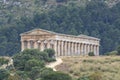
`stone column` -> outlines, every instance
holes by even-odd
[[[84,55],[84,44],[82,44],[82,55]]]
[[[41,41],[41,51],[45,50],[44,49],[44,41]]]
[[[88,49],[87,56],[90,51],[90,45],[88,43]]]
[[[38,42],[36,41],[34,41],[34,48],[37,49],[38,49]]]
[[[58,41],[58,56],[62,56],[60,54],[60,41]]]
[[[72,57],[74,54],[74,50],[72,49],[74,49],[74,45],[72,41],[71,44],[71,53]]]
[[[21,39],[21,50],[22,52],[25,48],[24,40],[23,42]]]
[[[81,55],[83,55],[83,50],[84,52],[83,47],[83,43],[81,43]]]
[[[65,56],[65,41],[63,41],[63,56]]]
[[[96,53],[98,57],[99,53],[99,45],[97,45],[97,53]]]
[[[81,46],[79,42],[78,44],[78,55],[80,55],[80,46]]]
[[[90,46],[90,52],[93,52],[92,47],[92,43]]]
[[[77,43],[73,44],[75,45],[75,56],[77,53]]]
[[[70,53],[71,49],[70,51],[71,47],[70,42],[68,42],[68,56],[71,56],[71,51]]]
[[[47,47],[49,50],[50,46],[50,40],[48,40],[47,43]]]
[[[73,41],[72,45],[73,43],[73,52],[72,54],[74,57],[75,53],[75,43]]]
[[[88,54],[87,53],[87,46],[88,45],[84,44],[84,55]]]
[[[29,39],[27,42],[28,46],[27,44],[27,47],[29,50],[31,48],[30,41]]]
[[[63,41],[61,41],[61,55],[64,56],[64,54],[63,49],[64,51],[63,46]]]
[[[59,43],[58,40],[56,40],[57,44],[57,56],[59,56],[59,46],[58,48]]]
[[[59,56],[57,54],[57,41],[54,41],[54,44],[55,56]]]
[[[64,45],[65,49],[65,53],[64,51],[66,57],[67,55],[67,41],[65,41],[65,47]]]

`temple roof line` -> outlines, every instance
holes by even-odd
[[[20,34],[21,37],[22,35],[29,35],[29,33],[33,32],[33,31],[38,31],[41,30],[41,31],[48,32],[48,33],[54,34],[54,35],[69,36],[69,37],[77,37],[77,38],[90,38],[91,39],[101,40],[99,38],[95,38],[95,37],[88,36],[83,34],[80,34],[80,35],[76,36],[75,35],[69,35],[69,34],[61,34],[61,33],[57,33],[52,31],[44,30],[44,29],[37,28]],[[39,35],[39,34],[36,34],[36,35]],[[31,35],[31,34],[30,34]]]

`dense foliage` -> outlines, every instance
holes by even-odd
[[[72,78],[67,74],[59,72],[54,72],[52,69],[48,68],[45,67],[45,64],[54,60],[56,59],[52,56],[54,56],[54,50],[52,49],[45,49],[44,51],[40,51],[36,49],[27,49],[25,50],[24,51],[14,55],[13,58],[13,60],[14,66],[10,66],[13,68],[0,69],[0,80],[72,80]]]
[[[83,7],[76,5],[76,3],[65,5],[59,5],[56,7],[55,7],[48,9],[43,9],[41,10],[36,8],[34,12],[34,14],[30,14],[33,16],[25,16],[19,15],[19,18],[14,19],[13,20],[14,16],[8,15],[6,17],[7,21],[6,19],[4,25],[1,21],[0,26],[0,55],[12,55],[20,51],[20,33],[36,28],[40,28],[49,30],[61,33],[70,34],[74,35],[85,34],[91,36],[96,37],[101,39],[101,43],[100,50],[101,54],[103,54],[107,52],[109,52],[116,49],[120,44],[120,3],[119,3],[111,8],[109,7],[104,3],[100,1],[96,0],[92,0]],[[28,13],[30,12],[26,12],[24,13]]]
[[[10,60],[5,59],[0,57],[0,66],[4,64],[8,64],[8,61]]]

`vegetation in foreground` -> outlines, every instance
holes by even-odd
[[[4,64],[8,64],[8,61],[10,60],[5,59],[2,57],[0,57],[0,66]]]
[[[119,77],[120,71],[120,56],[95,56],[91,57],[87,56],[86,57],[80,56],[78,57],[66,57],[68,58],[64,57],[62,58],[63,60],[63,64],[60,65],[56,67],[59,71],[62,71],[69,74],[75,78],[79,78],[79,80],[120,80],[120,75]]]
[[[45,64],[49,62],[55,61],[54,55],[55,53],[56,52],[52,49],[45,49],[44,51],[40,51],[36,49],[28,49],[24,50],[24,51],[17,54],[13,56],[13,60],[14,66],[9,66],[5,69],[0,69],[0,80],[72,80],[72,78],[67,74],[59,72],[54,72],[52,69],[48,68],[45,67]]]
[[[85,56],[67,57],[63,57],[63,63],[60,65],[56,67],[58,71],[56,72],[49,68],[47,68],[46,69],[45,64],[49,62],[55,61],[55,56],[54,58],[55,51],[52,49],[45,49],[44,51],[40,51],[36,49],[27,49],[13,56],[13,61],[14,65],[10,66],[9,66],[5,69],[0,69],[0,80],[116,80],[120,79],[119,75],[120,73],[120,56],[95,56],[94,56],[92,51],[91,53],[90,51],[89,56]],[[120,51],[120,47],[118,47],[117,55],[118,55],[119,51]],[[1,58],[3,61],[4,62],[3,58]],[[72,76],[69,76],[70,75]]]

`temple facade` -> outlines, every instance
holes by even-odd
[[[94,53],[96,56],[99,55],[99,49],[100,43],[100,39],[92,37],[85,35],[77,35],[79,36],[69,35],[57,33],[51,31],[40,29],[34,29],[32,30],[21,34],[21,51],[23,51],[25,49],[40,49],[38,50],[43,51],[45,49],[50,48],[54,49],[56,54],[54,55],[57,56],[69,56],[84,55],[88,55],[89,52],[94,52]]]

